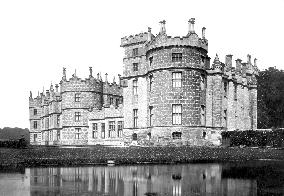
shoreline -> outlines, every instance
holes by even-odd
[[[196,163],[210,163],[254,161],[258,160],[269,161],[284,161],[284,149],[262,148],[217,147],[192,147],[187,146],[177,147],[131,147],[127,148],[107,147],[97,146],[99,147],[75,148],[42,147],[36,146],[35,146],[24,149],[0,148],[0,169],[23,167],[46,167],[51,166],[55,167],[64,166],[74,166],[107,165],[126,165],[149,164],[173,164]]]

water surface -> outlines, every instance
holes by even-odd
[[[217,163],[197,164],[163,165],[107,166],[83,167],[55,167],[25,168],[20,171],[0,171],[0,196],[10,195],[29,196],[41,195],[45,196],[58,195],[86,195],[109,196],[184,196],[195,195],[238,196],[271,195],[284,195],[284,161],[259,161],[257,162],[250,162],[218,164]]]

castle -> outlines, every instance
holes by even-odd
[[[195,145],[220,144],[221,131],[257,129],[257,81],[256,76],[258,75],[257,60],[252,64],[250,55],[247,56],[247,63],[237,58],[235,68],[232,64],[232,55],[226,55],[225,63],[220,62],[217,54],[211,66],[208,54],[208,41],[205,37],[205,27],[202,28],[202,38],[198,37],[194,29],[195,18],[188,21],[189,29],[187,35],[183,37],[172,37],[167,35],[164,21],[160,21],[160,31],[155,37],[149,27],[147,32],[121,38],[121,47],[125,50],[123,76],[119,76],[119,81],[108,82],[107,73],[104,81],[99,73],[95,79],[90,66],[90,76],[84,80],[79,78],[75,74],[67,81],[65,67],[60,84],[60,91],[58,85],[51,85],[50,89],[33,98],[31,93],[29,100],[31,144],[40,145],[118,145],[137,144],[146,146],[151,145]]]

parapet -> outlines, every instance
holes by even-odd
[[[140,43],[144,43],[146,42],[148,38],[148,33],[146,32],[144,32],[139,34],[133,35],[129,35],[131,36],[121,38],[121,47],[129,46],[130,45]]]

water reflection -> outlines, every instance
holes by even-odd
[[[116,166],[108,167],[104,166],[98,167],[38,168],[26,168],[24,174],[0,174],[0,195],[93,195],[126,196],[148,196],[165,195],[176,196],[199,195],[228,195],[249,196],[257,195],[257,179],[230,178],[227,172],[226,177],[222,176],[222,172],[229,170],[230,166],[218,164],[187,164],[185,165],[155,165],[133,166]]]

